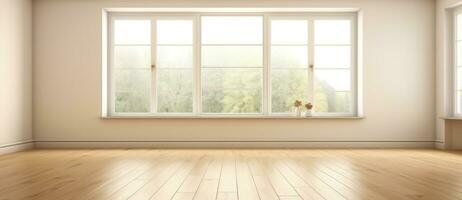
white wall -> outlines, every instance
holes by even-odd
[[[52,145],[43,141],[156,141],[160,140],[181,141],[205,140],[240,141],[288,141],[377,141],[376,146],[385,146],[397,140],[413,146],[419,146],[435,139],[435,77],[434,73],[435,35],[435,0],[312,0],[308,1],[288,0],[281,1],[263,0],[244,0],[222,1],[202,0],[198,1],[178,0],[131,1],[115,0],[35,0],[33,10],[34,36],[34,66],[33,83],[34,97],[34,137],[42,144]],[[136,6],[159,7],[219,7],[223,6],[244,7],[345,7],[361,8],[364,15],[364,107],[365,119],[333,120],[213,119],[100,119],[101,101],[101,9],[107,7],[136,7]],[[303,143],[302,146],[315,143]]]
[[[0,153],[16,144],[24,144],[30,141],[32,137],[31,124],[32,126],[31,103],[31,96],[32,98],[31,85],[32,80],[31,47],[31,10],[31,0],[0,0]]]

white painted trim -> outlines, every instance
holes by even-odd
[[[26,140],[28,141],[24,141],[7,144],[0,145],[0,155],[22,151],[35,148],[34,147],[34,142],[31,140]]]
[[[101,84],[101,116],[109,116],[108,112],[109,108],[109,103],[108,99],[109,95],[108,91],[109,87],[109,77],[108,72],[109,62],[108,51],[109,49],[113,50],[108,46],[109,41],[109,37],[108,32],[109,34],[108,12],[104,10],[102,12],[102,33],[101,48],[102,52],[101,61],[101,77],[102,75]]]
[[[443,140],[436,140],[435,143],[434,149],[435,147],[435,149],[439,149],[444,150],[449,149],[446,144]]]
[[[300,117],[294,116],[293,114],[275,115],[249,115],[251,114],[243,115],[236,114],[222,115],[216,115],[212,114],[206,115],[207,114],[197,115],[185,115],[181,114],[175,115],[161,115],[163,116],[157,115],[136,115],[130,114],[132,115],[117,115],[113,116],[101,117],[101,119],[106,119],[110,120],[111,119],[269,119],[292,120],[319,120],[340,119],[355,120],[362,119],[366,118],[363,116],[353,116],[347,115],[343,116],[339,115],[327,116],[322,116]]]
[[[268,141],[244,140],[229,141],[217,140],[205,140],[201,141],[197,140],[183,141],[166,140],[152,141],[101,141],[95,140],[83,141],[61,140],[42,140],[40,141],[36,141],[36,147],[39,148],[116,148],[428,148],[430,149],[435,148],[435,142],[432,140],[395,140],[397,141],[392,140],[348,141],[329,141],[315,140],[309,141],[305,140],[282,141]]]
[[[125,7],[120,8],[105,8],[104,10],[111,12],[208,12],[212,13],[233,12],[237,12],[241,13],[246,12],[356,12],[360,10],[359,8],[333,8],[319,7],[315,8],[311,7],[310,8],[302,7],[293,7],[279,8],[281,7],[276,8],[266,7],[267,8],[261,7],[257,8],[245,7],[215,7],[199,8],[201,7],[194,8],[188,7],[190,8],[184,7],[158,7],[154,8],[138,7],[133,8]]]
[[[458,40],[457,36],[458,34],[458,28],[457,24],[458,24],[457,16],[462,13],[462,9],[461,7],[457,7],[453,9],[451,25],[452,25],[450,33],[452,37],[451,38],[452,46],[450,46],[451,49],[447,51],[449,52],[450,50],[452,58],[449,62],[452,65],[450,70],[448,70],[451,74],[450,78],[447,80],[451,81],[451,83],[449,87],[450,91],[451,98],[451,102],[450,107],[452,116],[456,117],[462,114],[457,112],[459,106],[458,105],[457,97],[458,91],[458,85],[457,83],[459,78],[457,72],[458,65],[457,67],[458,60],[457,55],[459,50],[457,46]]]

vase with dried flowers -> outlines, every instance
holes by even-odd
[[[310,117],[312,116],[312,112],[313,104],[309,102],[310,103],[305,104],[306,111],[305,112],[305,117]]]
[[[295,115],[298,117],[302,116],[301,115],[301,111],[302,101],[300,100],[296,100],[294,104],[295,108]]]

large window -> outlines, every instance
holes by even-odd
[[[125,115],[162,116],[219,116],[223,115],[232,116],[293,116],[295,100],[301,100],[305,103],[314,103],[314,116],[355,116],[357,107],[356,70],[356,13],[320,13],[316,14],[292,13],[287,15],[277,14],[257,13],[183,14],[125,14],[111,13],[109,22],[109,59],[108,110],[111,116]]]

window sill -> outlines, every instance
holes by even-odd
[[[308,117],[300,116],[302,117],[290,116],[260,116],[262,115],[254,116],[244,116],[222,115],[202,115],[198,116],[194,115],[189,116],[185,115],[178,116],[172,115],[165,116],[153,115],[144,115],[140,116],[132,115],[128,116],[119,115],[115,116],[102,116],[101,119],[277,119],[300,120],[309,120],[332,119],[364,119],[364,116],[314,116]]]
[[[462,120],[462,116],[455,116],[451,117],[441,117],[441,119],[446,120]]]

